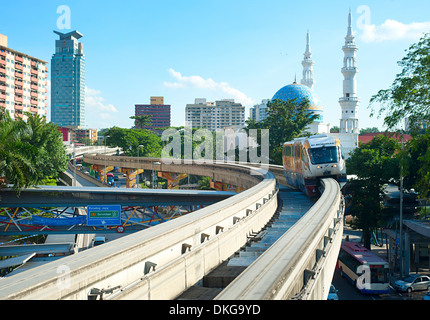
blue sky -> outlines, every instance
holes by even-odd
[[[347,28],[347,16],[350,9],[353,15],[353,24],[358,48],[358,95],[361,99],[359,114],[361,128],[377,126],[382,129],[382,119],[369,118],[368,101],[378,90],[388,88],[400,70],[396,63],[405,55],[405,48],[418,41],[423,31],[430,31],[430,1],[426,0],[330,1],[246,0],[204,0],[148,1],[129,0],[117,1],[80,0],[42,1],[20,0],[12,1],[0,0],[3,11],[0,23],[0,33],[7,35],[9,47],[49,62],[54,52],[56,36],[52,30],[64,32],[77,30],[84,35],[82,39],[86,61],[86,126],[97,129],[114,126],[131,127],[134,122],[128,118],[134,114],[134,105],[148,103],[151,96],[164,96],[165,103],[172,105],[172,125],[183,125],[185,106],[196,98],[205,98],[209,101],[232,97],[246,106],[246,118],[250,107],[264,99],[271,98],[278,89],[293,82],[295,74],[300,81],[302,69],[301,63],[305,49],[306,31],[310,30],[316,84],[313,89],[324,109],[324,122],[338,126],[340,115],[339,99],[342,95],[342,75],[340,71],[343,60],[342,47]],[[57,21],[62,15],[56,11],[61,4],[70,7],[71,30],[58,29]]]

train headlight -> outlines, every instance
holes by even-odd
[[[337,164],[334,164],[333,167],[336,168],[337,166]]]
[[[320,169],[322,167],[318,165],[317,164],[317,169]]]

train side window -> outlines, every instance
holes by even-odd
[[[295,147],[294,150],[295,148],[294,153],[294,157],[299,158],[300,158],[300,146],[298,145],[293,146]]]
[[[290,157],[291,157],[291,146],[286,146],[285,149],[285,156]]]

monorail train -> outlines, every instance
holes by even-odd
[[[283,144],[283,160],[284,174],[289,185],[295,189],[299,189],[312,198],[319,194],[318,189],[321,178],[331,177],[337,180],[342,187],[346,182],[346,170],[345,163],[340,142],[337,138],[323,134],[302,138],[298,138]]]

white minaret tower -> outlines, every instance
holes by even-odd
[[[347,34],[345,38],[345,44],[342,48],[344,55],[344,63],[341,71],[344,77],[343,86],[343,96],[339,100],[342,111],[340,122],[340,133],[359,133],[358,118],[357,111],[360,101],[357,96],[356,75],[358,71],[356,64],[356,53],[359,49],[355,44],[355,39],[352,28],[352,15],[350,10],[348,17],[348,25]]]
[[[310,35],[308,30],[307,34],[306,43],[306,50],[304,54],[304,60],[302,61],[303,71],[303,78],[300,83],[306,86],[307,86],[312,89],[315,82],[313,76],[313,68],[314,62],[312,59],[312,55],[310,47]]]

